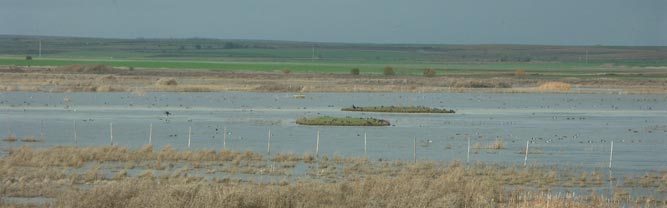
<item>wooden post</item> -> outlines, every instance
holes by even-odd
[[[150,123],[149,130],[149,145],[152,145],[152,135],[153,127],[152,123]]]
[[[114,146],[113,145],[113,123],[110,123],[110,145]]]
[[[223,149],[226,149],[226,145],[227,131],[226,127],[224,127],[223,130]]]
[[[268,134],[268,140],[267,145],[268,143],[267,151],[267,155],[270,155],[271,145],[271,130],[269,127]]]
[[[317,132],[316,145],[316,157],[319,157],[319,145],[320,135],[320,131],[318,128]]]
[[[413,160],[415,164],[417,160],[416,159],[416,137],[413,137]]]
[[[74,130],[74,136],[75,146],[78,146],[78,141],[77,128],[77,124],[75,119],[73,122],[74,126],[73,132]]]
[[[40,126],[40,138],[43,142],[45,138],[44,137],[43,129],[44,125],[43,119],[42,121],[41,119]]]
[[[614,144],[612,139],[611,144],[610,154],[609,165],[609,169],[612,169],[613,151],[613,148]]]
[[[527,160],[529,149],[529,142],[527,139],[525,153],[524,163],[524,167],[527,166]]]
[[[192,147],[191,146],[191,135],[192,129],[190,125],[189,129],[188,140],[188,148]]]
[[[364,152],[367,157],[367,135],[365,131],[364,133]]]
[[[469,164],[470,156],[470,136],[467,136],[467,159],[466,164]]]

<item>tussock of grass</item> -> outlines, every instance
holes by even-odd
[[[173,78],[159,78],[155,83],[155,85],[159,87],[164,86],[177,86],[178,84],[178,82]]]

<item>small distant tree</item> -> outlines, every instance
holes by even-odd
[[[32,60],[32,56],[29,55],[24,58],[27,60]]]
[[[360,70],[358,68],[355,68],[351,69],[350,73],[353,75],[359,75],[360,74]]]
[[[198,44],[194,47],[199,50],[200,48],[201,50],[202,46]]]
[[[437,71],[435,69],[431,68],[426,68],[425,70],[424,68],[423,74],[424,76],[429,77],[434,77],[437,73]]]
[[[387,76],[391,76],[395,75],[395,71],[394,71],[393,67],[389,66],[385,66],[384,69],[383,74]]]
[[[284,74],[288,74],[291,73],[291,69],[287,68],[285,68],[281,70]]]

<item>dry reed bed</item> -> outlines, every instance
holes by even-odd
[[[199,162],[206,161],[261,161],[264,157],[260,154],[248,151],[241,152],[226,150],[217,151],[211,150],[187,151],[177,151],[168,145],[163,148],[159,151],[153,151],[152,145],[147,145],[135,150],[131,150],[127,148],[118,146],[86,147],[59,146],[45,149],[36,149],[26,146],[16,149],[11,149],[5,159],[7,162],[13,165],[37,167],[46,166],[61,166],[80,167],[87,162],[122,162],[161,161],[195,161]]]

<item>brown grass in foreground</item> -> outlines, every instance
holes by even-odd
[[[279,153],[266,160],[259,153],[245,152],[203,150],[191,151],[176,150],[167,146],[158,151],[149,145],[135,150],[115,146],[78,148],[74,147],[57,147],[38,149],[24,147],[12,150],[0,162],[0,196],[27,197],[43,196],[56,199],[53,205],[57,207],[285,207],[559,207],[614,207],[622,204],[658,206],[667,205],[650,195],[642,196],[631,196],[625,189],[638,187],[663,190],[667,185],[667,174],[657,173],[624,177],[625,184],[616,184],[613,196],[601,197],[596,192],[586,193],[587,188],[604,186],[608,179],[598,171],[588,172],[575,168],[497,166],[480,163],[465,166],[456,161],[448,163],[421,161],[415,164],[399,161],[373,162],[364,157],[347,157],[339,155],[315,157],[309,153],[300,156],[294,153]],[[580,189],[577,195],[567,194],[563,196],[549,193],[552,187],[562,187]],[[297,177],[290,176],[298,164],[307,166],[305,174],[296,172]],[[278,178],[256,182],[253,176],[262,177],[276,173]],[[221,171],[229,174],[218,175]]]
[[[324,183],[313,181],[297,181],[290,183],[211,183],[201,182],[166,184],[151,180],[133,179],[99,186],[86,190],[71,190],[59,197],[55,205],[57,207],[220,207],[344,207],[497,207],[604,207],[618,206],[599,197],[586,197],[576,198],[572,196],[559,197],[541,193],[533,194],[517,191],[507,197],[503,197],[503,190],[490,180],[482,178],[477,181],[466,179],[462,172],[454,172],[449,174],[431,177],[403,175],[391,178],[373,176],[353,181],[334,183]]]

